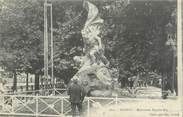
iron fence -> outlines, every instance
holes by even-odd
[[[71,110],[70,106],[69,97],[67,96],[43,96],[35,95],[37,96],[29,95],[0,95],[0,115],[17,117],[61,117],[70,116],[71,114]],[[119,101],[117,97],[106,98],[102,97],[86,97],[84,101],[83,102],[83,114],[87,116],[97,116],[93,114],[95,113],[91,113],[91,109],[96,107],[99,108],[103,108],[109,105],[113,105],[118,103],[118,101]]]
[[[48,96],[32,95],[0,95],[0,116],[7,117],[60,117],[71,116],[71,108],[68,96],[57,95],[51,96],[53,95]],[[114,97],[86,97],[84,101],[83,102],[83,115],[86,117],[99,117],[103,116],[103,112],[105,112],[106,107],[122,105],[125,103],[129,103],[129,102],[133,103],[141,101],[147,101],[142,98],[120,98],[116,96],[112,96]],[[99,112],[95,113],[98,110],[104,110]],[[161,100],[161,102],[163,101],[167,101],[165,100]],[[150,100],[153,101],[157,101],[155,100]]]

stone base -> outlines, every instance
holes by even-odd
[[[110,90],[93,90],[95,91],[91,91],[90,94],[91,96],[96,97],[111,97],[112,95],[112,91]]]
[[[91,96],[111,96],[112,94],[111,88],[112,86],[112,79],[109,71],[107,67],[103,66],[95,65],[96,66],[84,67],[87,69],[81,68],[81,69],[73,78],[77,77],[79,81],[79,85],[80,83],[85,89],[87,93]]]

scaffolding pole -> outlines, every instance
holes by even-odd
[[[47,17],[47,0],[45,0],[44,7],[44,73],[45,83],[44,88],[47,89],[48,81],[48,32]]]
[[[53,88],[55,89],[55,84],[54,71],[54,67],[53,54],[54,50],[53,52],[53,22],[52,18],[53,20],[52,13],[52,4],[50,4],[50,15],[51,25],[50,29],[51,27],[51,75]]]
[[[48,87],[48,81],[49,71],[48,73],[49,67],[49,45],[48,32],[48,8],[50,8],[49,10],[50,10],[49,14],[50,12],[50,39],[51,45],[50,43],[51,49],[51,54],[50,52],[51,58],[51,73],[52,85],[55,90],[55,84],[54,73],[54,69],[53,54],[53,20],[51,19],[53,19],[52,15],[53,17],[52,12],[52,5],[51,3],[47,3],[47,0],[45,0],[44,7],[44,72],[45,84],[46,82],[45,87],[46,90]]]

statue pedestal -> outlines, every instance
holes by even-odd
[[[112,89],[112,80],[111,76],[107,67],[98,65],[93,65],[89,66],[83,66],[73,78],[77,78],[79,80],[79,84],[81,84],[85,89],[87,93],[91,96],[111,96],[112,94],[111,87]]]

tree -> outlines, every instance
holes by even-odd
[[[9,71],[14,72],[15,75],[17,73],[15,72],[20,72],[33,73],[31,72],[37,73],[36,69],[34,65],[30,62],[36,59],[37,59],[41,52],[40,49],[41,38],[42,34],[39,28],[39,25],[40,27],[42,21],[40,20],[35,19],[35,17],[39,16],[38,18],[42,17],[39,14],[40,13],[42,8],[39,6],[39,2],[33,1],[30,5],[30,1],[25,1],[17,0],[15,1],[4,1],[4,8],[2,12],[1,13],[1,18],[0,22],[1,26],[1,48],[5,51],[1,52],[5,54],[8,55],[3,57],[5,58],[1,60],[2,66]],[[36,8],[39,9],[36,15],[35,13],[34,15],[34,11]],[[16,76],[14,81],[15,87],[16,85]],[[10,56],[10,60],[7,59],[7,56]],[[38,67],[41,64],[37,64]]]
[[[14,1],[4,1],[4,5],[6,5],[5,9],[1,13],[1,26],[2,28],[0,37],[1,41],[1,48],[5,50],[1,53],[7,53],[7,55],[13,54],[15,56],[11,61],[6,62],[6,58],[7,57],[3,55],[5,59],[1,59],[1,63],[11,63],[12,65],[10,68],[16,71],[15,67],[20,67],[21,71],[28,73],[35,74],[35,89],[39,89],[39,76],[43,74],[43,28],[43,1],[29,0],[26,1],[22,0],[16,0]],[[78,53],[77,52],[81,51],[79,43],[81,42],[81,36],[79,26],[81,25],[76,21],[79,19],[75,19],[73,23],[72,18],[75,17],[80,12],[80,8],[76,6],[72,7],[73,3],[63,3],[64,5],[60,5],[61,3],[55,2],[53,3],[56,7],[55,6],[53,10],[53,15],[54,35],[54,59],[55,67],[54,69],[55,75],[65,79],[68,83],[68,78],[71,78],[73,73],[72,62],[73,55]],[[13,64],[15,57],[19,58],[23,58],[20,61],[23,65],[19,63]],[[2,64],[6,69],[10,66],[7,64]],[[68,72],[67,79],[62,72]],[[66,10],[60,10],[66,8]],[[9,53],[6,52],[9,51]]]
[[[97,5],[101,16],[104,20],[103,30],[101,34],[105,47],[105,55],[111,63],[111,67],[119,69],[120,73],[130,75],[139,75],[139,68],[141,72],[146,71],[155,71],[163,74],[170,73],[172,66],[172,51],[166,44],[167,39],[166,28],[165,26],[172,20],[171,13],[175,10],[176,6],[175,2],[169,1],[135,1],[131,1],[130,4],[119,0],[120,1],[93,1],[93,3]],[[3,67],[9,71],[24,72],[34,74],[36,78],[35,85],[37,90],[38,87],[39,76],[43,75],[43,39],[44,25],[43,7],[44,1],[30,0],[7,0],[3,2],[4,6],[0,13],[0,28],[1,26],[0,35],[0,53],[3,53],[0,62]],[[54,73],[56,77],[63,79],[67,82],[69,82],[70,78],[78,71],[74,68],[73,57],[77,55],[83,55],[82,50],[83,46],[81,32],[88,13],[82,8],[82,2],[56,1],[52,1],[53,7],[54,47]],[[176,27],[175,23],[172,27]]]
[[[168,2],[170,1],[165,2],[157,1],[159,2],[147,1],[133,1],[117,16],[113,17],[106,20],[106,26],[105,30],[107,31],[104,37],[107,41],[108,46],[106,48],[108,54],[113,58],[120,61],[120,66],[121,70],[125,71],[129,71],[133,74],[136,74],[136,72],[139,67],[145,70],[155,71],[155,70],[161,73],[168,72],[172,69],[171,63],[163,63],[166,61],[170,62],[172,58],[171,55],[172,52],[169,50],[166,44],[167,36],[165,27],[171,19],[171,14],[173,10],[177,7],[175,2]]]

